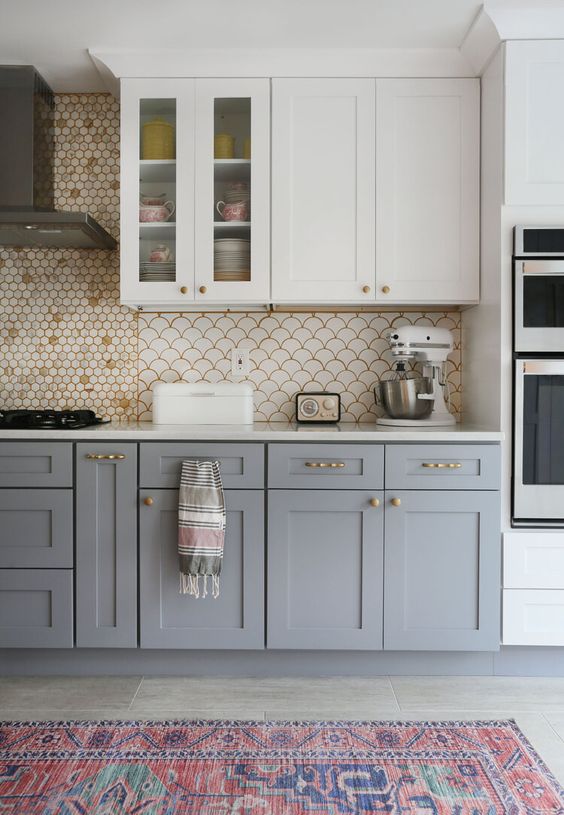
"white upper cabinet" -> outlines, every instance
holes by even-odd
[[[270,295],[269,206],[270,151],[269,130],[269,79],[176,79],[134,79],[122,81],[121,244],[121,298],[123,303],[140,308],[194,309],[209,305],[268,303]]]
[[[506,136],[505,203],[509,205],[564,205],[564,41],[539,41],[512,41],[506,43]]]
[[[195,297],[201,303],[267,303],[270,297],[270,148],[269,130],[270,118],[270,84],[268,79],[197,79],[196,84],[196,140],[196,185],[195,192],[196,254]]]
[[[375,280],[374,234],[375,175],[374,160],[375,118],[375,81],[370,79],[272,79],[272,300],[281,303],[333,302],[337,303],[373,301]]]
[[[156,79],[129,79],[122,82],[121,107],[121,300],[133,306],[151,303],[170,304],[194,297],[194,80]]]
[[[480,102],[479,79],[383,79],[377,81],[376,181],[376,302],[381,303],[425,303],[430,304],[476,302],[479,297],[479,214]]]

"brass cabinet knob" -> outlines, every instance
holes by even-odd
[[[379,507],[380,503],[380,500],[377,498],[371,498],[369,502],[372,507]]]
[[[385,284],[382,288],[382,292],[385,294],[387,294],[391,292],[390,286],[386,285]]]
[[[370,286],[366,285],[362,287],[362,289],[363,293],[368,294],[371,290]]]
[[[207,291],[207,287],[205,286],[201,286],[199,287],[199,291],[201,294],[205,294]]]
[[[400,506],[401,504],[401,499],[397,498],[392,498],[391,500],[391,504],[396,507]]]
[[[151,497],[146,497],[144,500],[144,504],[147,506],[152,506],[154,502],[154,499]]]
[[[188,292],[188,288],[187,286],[183,286],[180,288],[180,292],[183,294],[187,294]]]

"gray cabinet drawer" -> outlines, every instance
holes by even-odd
[[[0,489],[0,568],[73,568],[73,521],[72,492],[68,490],[33,489],[17,490]]]
[[[500,445],[428,444],[386,444],[386,465],[385,469],[386,489],[465,489],[500,490]]]
[[[0,574],[0,647],[37,648],[73,648],[73,570],[39,569],[1,569]]]
[[[73,479],[72,470],[72,443],[56,442],[9,442],[0,442],[0,487],[71,487]]]
[[[260,489],[264,488],[264,446],[260,444],[209,443],[141,443],[140,448],[140,487],[178,489],[182,462],[190,459],[219,460],[223,484],[226,489],[245,488]]]
[[[382,489],[384,480],[384,446],[379,444],[365,445],[331,443],[323,444],[313,443],[311,444],[269,444],[268,449],[268,486],[272,488],[345,489]]]

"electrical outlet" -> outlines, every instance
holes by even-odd
[[[231,354],[231,372],[233,376],[245,376],[249,374],[250,367],[249,356],[249,349],[243,348],[233,348]]]

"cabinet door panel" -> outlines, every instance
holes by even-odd
[[[0,490],[0,567],[9,568],[73,568],[73,496],[71,490],[9,490]]]
[[[141,646],[146,648],[259,649],[264,648],[264,548],[263,491],[225,491],[227,513],[224,560],[222,568],[220,596],[215,600],[211,595],[197,599],[180,593],[177,545],[178,529],[178,492],[174,490],[143,490],[141,494],[140,537],[140,584]],[[151,506],[143,503],[148,495],[154,500]]]
[[[382,648],[383,524],[382,493],[358,491],[335,493],[313,490],[269,490],[268,505],[268,624],[267,647],[272,648],[309,649],[378,649]],[[371,506],[370,499],[380,499],[380,507]]]
[[[121,211],[120,280],[122,301],[129,305],[157,304],[181,306],[194,300],[194,80],[189,78],[138,79],[128,77],[121,82]],[[162,221],[140,223],[140,194],[150,197],[164,195],[169,203],[167,207],[172,214]],[[149,262],[152,249],[161,244],[170,250],[168,274],[146,278],[152,268],[144,265]],[[162,134],[146,132],[144,127],[154,124],[156,119],[163,129],[168,129],[172,146],[167,150]]]
[[[135,647],[137,642],[137,445],[131,443],[93,444],[77,444],[76,524],[77,643],[81,647]],[[91,459],[87,455],[111,455],[117,452],[126,456],[123,460]]]
[[[376,243],[377,299],[382,302],[399,302],[453,303],[478,300],[479,294],[479,188],[480,110],[479,79],[383,79],[377,81],[377,138],[376,193],[377,239]]]
[[[267,78],[240,79],[236,78],[201,79],[196,79],[195,149],[196,153],[195,181],[196,265],[195,296],[202,306],[206,303],[238,303],[268,302],[270,297],[270,84]],[[213,242],[231,238],[250,241],[250,263],[240,280],[232,280],[225,272],[225,258],[215,257],[225,245]],[[247,185],[243,197],[250,196],[247,214],[239,221],[225,221],[216,207],[221,208],[234,185]],[[214,150],[214,136],[235,137],[233,158],[216,158]]]
[[[73,573],[71,569],[1,569],[0,574],[0,647],[29,648],[73,648]]]
[[[374,138],[375,116],[374,79],[274,79],[272,83],[272,298],[280,302],[372,301],[374,294]]]
[[[505,130],[506,148],[505,203],[509,205],[564,205],[564,108],[560,102],[564,89],[564,43],[560,41],[506,42],[506,121]]]
[[[477,491],[456,492],[414,491],[386,492],[385,600],[384,648],[398,650],[498,650],[500,638],[500,506],[498,493]],[[391,499],[400,499],[401,505],[393,506]]]

